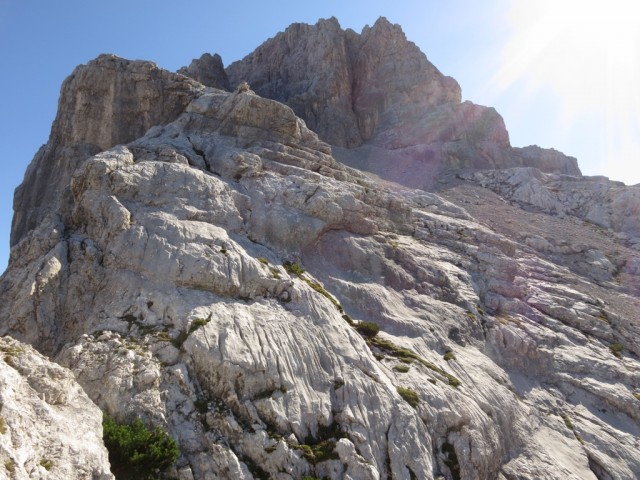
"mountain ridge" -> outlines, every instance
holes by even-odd
[[[105,55],[76,69],[64,84],[50,142],[36,156],[16,194],[10,265],[0,279],[0,333],[34,346],[71,375],[96,406],[122,422],[141,417],[146,424],[164,427],[178,442],[182,454],[167,476],[181,480],[326,477],[333,479],[633,479],[640,474],[637,449],[640,444],[640,318],[640,242],[635,213],[640,206],[637,190],[605,179],[579,176],[575,159],[534,147],[511,149],[502,120],[494,110],[467,103],[438,86],[432,97],[447,101],[414,105],[401,98],[402,87],[420,77],[403,75],[404,58],[394,58],[388,100],[378,101],[376,80],[361,83],[360,97],[374,98],[357,120],[341,111],[343,104],[322,96],[321,82],[339,82],[326,64],[312,65],[310,43],[331,54],[339,68],[353,71],[353,57],[370,79],[389,66],[375,58],[380,49],[414,49],[397,27],[382,19],[359,35],[330,19],[311,26],[292,26],[263,45],[227,72],[230,87],[244,79],[250,84],[227,92],[220,57],[205,55],[177,74],[159,69],[152,63]],[[242,76],[283,75],[301,61],[310,77],[320,67],[318,92],[287,104],[260,95],[261,83]],[[54,463],[38,469],[40,478],[83,477],[50,443],[33,441]],[[310,112],[321,125],[336,116],[344,126],[349,148],[328,143],[333,127],[311,129]],[[1,448],[2,464],[16,463],[16,478],[27,478],[26,468],[41,461]],[[288,46],[292,64],[271,71],[261,48],[281,54],[282,43]],[[103,445],[97,442],[95,471],[109,478]],[[352,47],[367,36],[370,53],[359,58]],[[96,423],[73,419],[74,424],[100,437]],[[23,354],[16,340],[2,339],[12,353]],[[366,165],[379,179],[345,164]],[[454,84],[441,78],[428,85]],[[313,110],[314,98],[327,100]],[[13,436],[14,417],[6,417]],[[13,371],[5,355],[3,369]]]

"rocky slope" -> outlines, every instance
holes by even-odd
[[[328,20],[313,26],[294,25],[227,70],[233,86],[242,75],[258,93],[275,96],[291,106],[242,88],[230,93],[157,68],[154,64],[103,56],[77,69],[65,84],[49,144],[36,157],[17,193],[10,265],[0,281],[0,333],[30,344],[70,371],[97,407],[126,422],[136,417],[167,429],[180,445],[181,456],[168,477],[181,479],[326,478],[335,479],[633,479],[640,476],[640,347],[638,234],[629,216],[638,205],[634,189],[600,179],[580,178],[561,154],[534,148],[512,150],[505,132],[469,127],[464,118],[498,117],[485,108],[459,102],[458,85],[438,73],[396,27],[383,20],[358,35]],[[450,156],[436,193],[392,183],[397,157],[381,156],[381,181],[345,165],[331,155],[362,161],[362,151],[389,151],[392,139],[416,149],[435,148],[439,155],[456,142],[483,167],[499,166],[513,169],[472,171],[462,156]],[[391,75],[388,90],[379,91],[384,72],[400,72],[414,64],[415,87]],[[195,61],[184,72],[202,79],[222,78],[217,61],[210,71]],[[324,69],[314,78],[313,46],[341,70]],[[418,176],[428,169],[408,153],[403,166]],[[425,96],[413,111],[402,91]],[[552,175],[523,165],[523,161],[554,166]],[[343,72],[357,88],[341,97]],[[267,58],[282,61],[282,70],[262,70]],[[300,77],[286,77],[292,65],[307,65]],[[596,216],[597,203],[610,198],[613,203]],[[48,178],[45,197],[32,192]],[[51,440],[24,438],[28,444],[49,445]],[[155,102],[160,91],[165,101],[161,109]],[[378,55],[384,47],[399,55]],[[95,452],[105,451],[95,438]]]
[[[114,478],[110,473],[107,452],[102,443],[102,414],[77,383],[72,372],[46,359],[29,346],[6,337],[0,339],[0,452],[0,478],[25,479],[84,479],[107,480]]]

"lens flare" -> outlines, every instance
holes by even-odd
[[[606,151],[601,153],[605,175],[629,179],[630,170],[636,169],[634,179],[640,182],[640,168],[635,166],[640,160],[640,44],[640,2],[633,0],[539,0],[532,2],[514,1],[508,13],[508,21],[513,28],[513,35],[504,48],[502,65],[492,80],[490,88],[495,91],[503,91],[517,82],[524,82],[530,94],[548,88],[559,101],[559,128],[569,128],[582,116],[597,114],[605,136]]]

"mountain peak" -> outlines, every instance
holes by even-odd
[[[294,24],[227,69],[230,89],[225,89],[222,58],[207,53],[175,74],[150,63],[106,55],[76,68],[65,82],[49,142],[36,155],[16,193],[11,262],[0,280],[0,336],[0,366],[0,437],[12,441],[0,444],[1,466],[17,477],[111,480],[99,410],[120,421],[166,431],[180,448],[179,460],[162,475],[171,480],[282,478],[434,479],[544,478],[553,479],[640,478],[640,344],[640,189],[596,177],[581,177],[575,159],[539,147],[511,148],[503,120],[494,109],[460,101],[460,86],[437,70],[397,27],[382,19],[358,35],[329,18],[314,25]]]

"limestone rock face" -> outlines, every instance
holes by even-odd
[[[206,86],[229,91],[231,89],[229,81],[223,65],[221,57],[217,54],[212,55],[205,52],[199,59],[194,59],[188,67],[183,67],[177,72],[189,77]]]
[[[11,245],[15,245],[50,212],[64,212],[69,202],[68,193],[65,189],[74,171],[80,163],[90,156],[118,144],[126,143],[144,134],[151,126],[167,123],[177,117],[202,86],[182,76],[160,69],[151,62],[125,60],[112,55],[102,55],[87,64],[77,67],[62,85],[58,112],[53,124],[48,143],[40,149],[27,171],[22,184],[15,190],[14,205],[21,206],[14,211],[11,235]]]
[[[503,197],[540,209],[545,212],[558,215],[572,215],[623,235],[621,238],[636,245],[640,245],[640,186],[626,186],[620,182],[611,181],[605,177],[579,177],[549,174],[544,174],[535,168],[479,172],[469,177],[483,186],[500,193]]]
[[[373,27],[366,27],[360,36],[352,31],[343,31],[335,18],[320,21],[315,25],[295,24],[266,42],[244,59],[229,66],[228,73],[232,85],[246,80],[258,94],[290,105],[322,139],[333,145],[344,147],[354,147],[371,138],[377,133],[396,124],[404,111],[460,101],[460,88],[452,78],[443,76],[426,58],[413,43],[408,42],[399,26],[390,24],[385,18],[379,19]]]
[[[343,31],[336,19],[320,20],[316,25],[295,24],[266,42],[245,58],[230,65],[227,70],[232,85],[246,80],[258,94],[287,104],[325,141],[338,148],[333,152],[340,161],[412,188],[431,188],[438,178],[465,169],[484,169],[533,166],[543,171],[580,175],[576,160],[556,152],[536,148],[512,149],[502,117],[493,109],[467,102],[461,103],[460,87],[455,80],[440,73],[417,47],[407,39],[399,26],[381,17],[372,27],[365,27],[359,35],[352,30]]]
[[[522,148],[514,148],[516,155],[522,157],[522,166],[527,167],[533,167],[544,172],[548,172],[576,176],[580,176],[581,174],[577,161],[574,157],[569,157],[558,151],[553,149],[544,149],[534,145]]]
[[[139,136],[74,161],[74,168],[51,178],[52,187],[69,195],[64,209],[47,212],[12,248],[10,265],[0,280],[0,333],[30,344],[71,371],[94,404],[123,422],[141,416],[148,424],[162,426],[178,441],[181,454],[168,479],[380,479],[632,479],[640,477],[640,345],[640,256],[632,222],[616,224],[634,213],[635,189],[597,179],[543,173],[535,168],[500,169],[512,154],[501,118],[491,109],[449,100],[446,79],[434,80],[430,109],[406,113],[426,123],[405,126],[387,110],[350,113],[375,120],[374,135],[357,149],[334,148],[307,126],[294,107],[259,95],[259,85],[230,92],[204,86],[177,74],[159,73],[175,80],[190,98],[172,120],[164,117]],[[447,168],[459,166],[458,174],[435,193],[375,179],[336,160],[335,155],[363,162],[362,152],[385,154],[393,147],[404,160],[405,178],[422,175],[412,162],[422,154],[447,155]],[[312,27],[295,26],[280,37],[295,57],[304,29],[323,32],[318,49],[351,59],[359,37],[329,20]],[[362,33],[393,42],[402,40],[397,29],[382,22]],[[348,119],[329,97],[316,107],[348,125]],[[464,173],[479,151],[495,170]],[[410,111],[401,89],[387,92],[397,111]],[[384,62],[367,72],[367,83],[376,84],[385,71]],[[611,198],[615,205],[599,211],[596,205]],[[57,398],[56,387],[46,388],[47,398]],[[524,155],[533,160],[546,155],[538,151]],[[119,125],[105,125],[106,131],[120,131]],[[350,132],[363,136],[359,122]],[[114,115],[112,123],[130,121]]]
[[[0,341],[0,423],[0,477],[10,479],[80,479],[110,480],[114,478],[111,473],[106,449],[102,442],[102,413],[91,401],[76,381],[72,372],[46,359],[31,347],[16,341],[9,337],[2,337]]]

